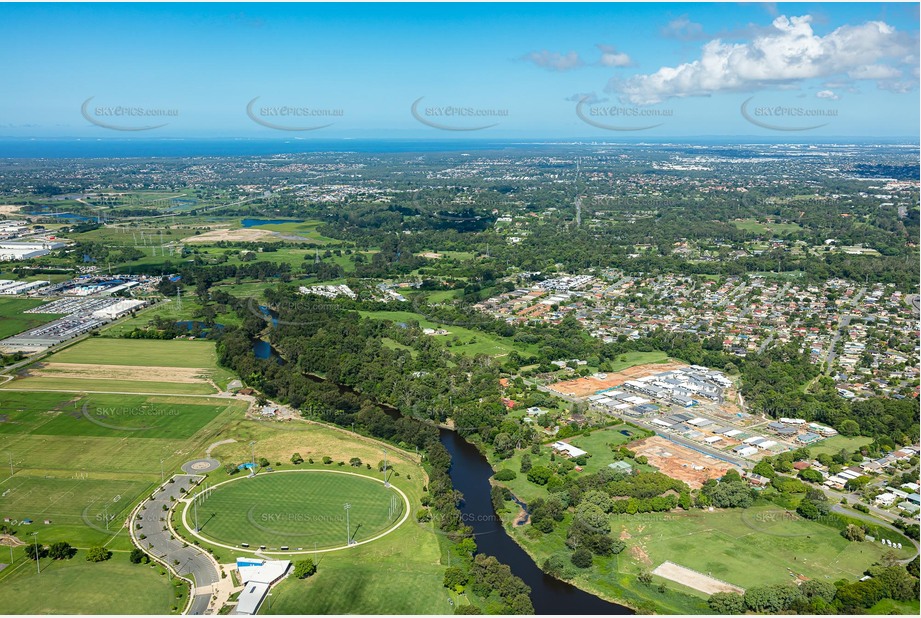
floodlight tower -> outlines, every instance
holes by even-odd
[[[35,556],[37,568],[37,572],[40,576],[40,562],[39,547],[37,542],[37,538],[38,532],[37,531],[30,533],[34,536],[35,552]]]
[[[349,511],[351,507],[350,503],[345,503],[344,508],[346,513],[347,521],[347,545],[351,545],[352,543],[350,531],[350,526]]]
[[[250,445],[252,448],[252,467],[251,469],[253,476],[255,473],[256,466],[255,453],[254,449],[256,442],[251,440]]]

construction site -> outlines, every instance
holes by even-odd
[[[688,364],[678,361],[671,361],[667,362],[637,365],[620,371],[605,374],[601,373],[590,376],[559,382],[548,386],[549,389],[567,396],[584,398],[605,390],[620,386],[630,381],[656,373],[687,368]]]
[[[648,463],[670,477],[684,482],[694,489],[699,489],[708,479],[721,477],[734,466],[727,462],[672,442],[660,436],[654,436],[629,444],[630,449],[647,458]]]

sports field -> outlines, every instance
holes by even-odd
[[[217,366],[215,343],[208,341],[174,340],[134,340],[99,338],[90,338],[60,351],[19,371],[16,379],[5,384],[3,388],[19,390],[167,394],[206,395],[215,393],[233,377],[229,372]]]
[[[193,398],[133,395],[94,394],[79,396],[68,393],[31,393],[0,391],[0,403],[5,411],[0,419],[0,434],[25,434],[55,436],[83,436],[182,439],[188,439],[222,412],[234,406],[236,402],[213,398]]]
[[[5,614],[169,614],[172,607],[181,607],[184,602],[176,596],[176,590],[165,575],[159,574],[162,569],[148,565],[136,565],[129,562],[126,553],[116,552],[110,560],[99,563],[90,563],[85,560],[85,554],[81,551],[71,559],[62,561],[42,560],[42,572],[37,574],[33,561],[21,561],[13,567],[0,572],[1,608]]]
[[[77,477],[65,478],[48,478],[18,474],[0,486],[0,516],[10,518],[19,538],[27,539],[30,532],[38,532],[42,543],[49,544],[59,539],[79,547],[85,547],[107,541],[119,531],[127,516],[133,501],[152,487],[154,483],[125,480],[103,480]],[[24,520],[32,520],[32,524],[24,524]]]
[[[294,550],[345,546],[348,533],[352,542],[360,542],[377,536],[399,521],[405,508],[404,502],[398,493],[370,477],[322,470],[308,471],[265,473],[252,478],[244,477],[216,487],[197,507],[201,534],[218,542],[236,546],[246,542],[255,549],[264,544],[269,550],[286,546]],[[189,522],[194,525],[194,509],[189,509]],[[350,506],[348,512],[348,532],[345,504]]]

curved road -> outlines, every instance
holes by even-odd
[[[132,538],[135,544],[168,566],[174,573],[193,580],[192,599],[188,614],[202,615],[207,611],[212,595],[212,585],[220,582],[220,567],[207,552],[174,538],[168,526],[169,511],[164,510],[164,506],[171,508],[184,496],[179,488],[188,489],[203,477],[196,475],[174,475],[172,483],[168,482],[156,490],[154,497],[147,500],[136,510],[130,522]],[[147,535],[143,540],[138,537],[142,534]]]
[[[894,531],[908,539],[914,546],[915,550],[915,554],[910,558],[898,561],[902,564],[906,564],[915,558],[921,550],[917,541],[906,536],[905,533],[890,523],[868,514],[850,509],[845,509],[841,504],[836,504],[831,506],[831,511],[850,517],[864,521]]]

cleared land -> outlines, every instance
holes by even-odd
[[[243,242],[249,242],[267,240],[278,235],[270,230],[251,228],[241,228],[239,229],[218,229],[203,233],[199,235],[189,236],[181,241],[185,243],[206,244],[215,243],[220,241]]]
[[[658,436],[653,436],[632,444],[628,447],[639,455],[646,456],[649,464],[671,477],[683,481],[693,488],[700,488],[706,480],[713,478],[720,478],[729,470],[735,468],[731,464],[677,444]]]
[[[404,511],[403,500],[396,492],[371,478],[320,470],[314,471],[265,473],[254,478],[241,478],[217,487],[198,507],[202,535],[220,542],[237,546],[245,542],[255,548],[264,544],[270,549],[287,546],[294,550],[346,546],[347,520],[344,504],[350,505],[348,517],[352,542],[358,542],[372,538],[398,522]]]
[[[591,376],[558,382],[547,387],[564,395],[579,397],[586,397],[603,390],[619,386],[629,381],[655,373],[677,369],[686,368],[688,364],[678,361],[666,361],[666,356],[662,353],[650,353],[661,356],[662,362],[649,362],[645,358],[634,365],[619,371],[607,373],[605,378],[601,379]]]
[[[695,589],[709,595],[719,592],[732,592],[740,594],[744,593],[743,589],[733,585],[676,564],[666,560],[651,573],[664,578]]]

